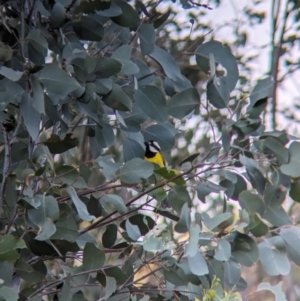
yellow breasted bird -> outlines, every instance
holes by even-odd
[[[150,140],[146,142],[144,142],[144,143],[146,147],[145,152],[144,160],[148,161],[149,162],[157,164],[160,167],[166,167],[166,163],[162,154],[161,151],[159,144],[155,141],[154,140]],[[170,206],[167,201],[167,199],[165,199],[161,201],[161,207],[164,208],[170,207]]]
[[[152,140],[148,140],[150,141],[144,142],[144,143],[146,147],[144,159],[149,162],[157,164],[160,167],[164,167],[166,166],[165,161],[162,154],[161,155],[161,150],[159,145],[156,141]]]

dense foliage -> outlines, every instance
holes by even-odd
[[[268,276],[285,275],[290,272],[290,260],[300,266],[299,231],[282,205],[290,196],[295,202],[300,202],[300,143],[284,131],[265,132],[261,117],[273,87],[273,80],[269,76],[256,83],[249,95],[231,98],[240,79],[238,65],[230,49],[219,41],[203,38],[193,44],[190,40],[181,45],[181,53],[174,57],[159,36],[170,16],[170,10],[163,13],[158,10],[160,3],[136,1],[135,5],[122,0],[106,1],[40,0],[2,1],[2,38],[0,50],[1,146],[0,299],[9,301],[22,300],[41,300],[42,296],[48,296],[48,300],[107,300],[111,301],[128,300],[240,300],[239,292],[248,286],[241,275],[242,266],[249,267],[260,261]],[[168,168],[159,168],[144,160],[144,140],[156,140],[165,153],[177,149],[177,138],[187,141],[183,154],[188,153],[188,146],[202,130],[210,134],[209,144],[183,158],[178,150],[174,152],[176,158]],[[191,78],[180,69],[180,61],[195,58],[198,78]],[[198,124],[199,119],[205,122],[206,128],[185,132],[186,124]],[[278,298],[283,296],[280,287],[272,287],[265,283],[258,288],[274,291]],[[197,5],[191,1],[182,2],[184,9]],[[171,207],[163,208],[161,204],[166,199]]]

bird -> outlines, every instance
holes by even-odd
[[[151,140],[144,142],[145,146],[146,146],[144,160],[148,161],[149,162],[157,164],[160,168],[166,167],[166,163],[162,154],[161,151],[159,144],[155,141],[153,140]]]
[[[159,145],[156,141],[152,140],[151,140],[144,142],[144,143],[146,147],[145,151],[144,160],[155,164],[162,168],[166,167],[166,162],[161,152],[161,149]],[[161,203],[161,207],[164,209],[170,207],[166,197],[166,199],[162,200]]]

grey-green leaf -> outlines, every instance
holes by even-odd
[[[168,101],[167,106],[168,113],[172,116],[176,118],[181,119],[187,116],[188,115],[200,105],[200,97],[198,91],[194,88],[189,88],[175,95]]]
[[[188,256],[188,264],[191,271],[194,275],[201,276],[207,274],[208,274],[208,268],[207,263],[202,255],[198,250],[195,256]]]
[[[120,169],[119,174],[118,172],[121,182],[128,184],[132,184],[139,183],[143,180],[141,179],[146,179],[152,175],[153,173],[153,168],[154,170],[153,164],[139,158],[135,158],[125,163],[125,165]]]
[[[136,90],[134,94],[134,99],[135,101],[143,112],[144,112],[150,117],[154,120],[158,121],[159,122],[165,122],[168,118],[168,113],[166,109],[166,102],[165,97],[161,89],[157,88],[158,87],[147,85],[149,86],[143,86]]]

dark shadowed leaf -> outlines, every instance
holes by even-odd
[[[50,138],[43,142],[49,149],[50,152],[55,154],[59,154],[64,152],[68,150],[77,146],[78,144],[78,139],[76,138],[71,138],[72,136],[72,134],[67,134],[64,139],[60,139],[60,137],[54,134],[52,134]]]
[[[256,242],[249,236],[238,232],[236,232],[235,235],[234,240],[232,244],[232,255],[237,261],[243,265],[250,267],[251,266],[258,261],[259,257],[259,254]]]
[[[138,14],[132,6],[126,2],[121,0],[117,0],[116,2],[115,0],[116,5],[120,7],[122,10],[122,14],[119,14],[121,15],[115,17],[111,17],[111,20],[117,24],[123,27],[127,27],[133,29],[139,28],[138,27],[140,23],[140,19]]]
[[[73,28],[76,33],[79,37],[80,38],[84,40],[95,41],[101,41],[104,35],[104,29],[102,25],[102,19],[96,14],[85,16],[81,16],[80,19],[76,19],[72,22]]]
[[[117,229],[116,225],[112,224],[107,226],[105,231],[102,236],[102,244],[104,248],[111,248],[115,243],[117,236]]]
[[[125,111],[130,111],[131,109],[132,103],[130,98],[129,97],[123,90],[119,85],[113,83],[112,91],[103,98],[104,103],[111,108],[116,110]]]

